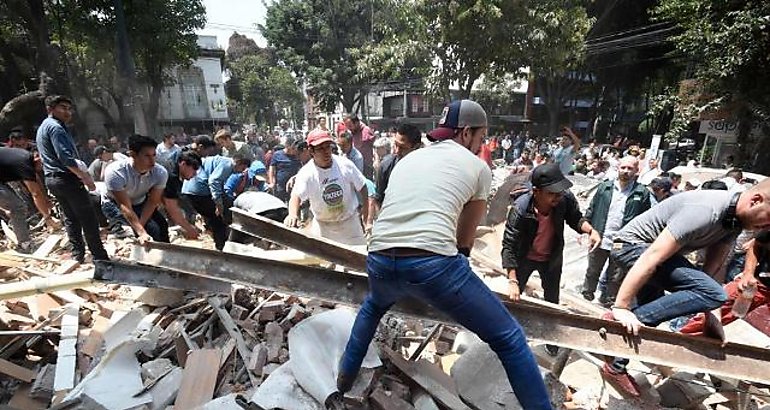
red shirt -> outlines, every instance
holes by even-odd
[[[536,235],[528,254],[527,255],[527,259],[540,262],[544,262],[548,261],[551,253],[554,235],[555,233],[551,215],[545,215],[539,212],[535,209],[538,222],[538,227]]]
[[[491,169],[493,165],[492,160],[492,152],[487,144],[481,144],[481,147],[478,156],[481,160],[482,159]]]

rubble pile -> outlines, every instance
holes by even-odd
[[[384,317],[353,389],[342,398],[335,394],[337,367],[355,316],[353,309],[323,301],[232,284],[229,295],[103,284],[92,281],[93,265],[69,261],[61,235],[48,235],[32,255],[0,252],[0,406],[13,409],[77,408],[82,409],[387,409],[520,409],[495,354],[474,335],[456,327],[394,315]],[[630,369],[645,393],[641,399],[625,398],[599,376],[604,359],[576,351],[566,354],[564,363],[546,353],[542,346],[532,345],[556,409],[770,409],[768,387],[633,362]],[[128,257],[132,244],[127,240],[108,239],[110,254]],[[492,288],[506,281],[493,271],[484,279]],[[229,244],[243,253],[249,249]],[[204,240],[198,247],[212,247]]]

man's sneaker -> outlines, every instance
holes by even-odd
[[[608,307],[612,306],[612,299],[604,295],[599,295],[599,304],[603,306],[604,307]]]
[[[557,355],[559,351],[559,347],[554,345],[546,344],[545,346],[544,344],[544,349],[548,355],[553,357],[557,356]]]
[[[336,383],[337,385],[337,389],[339,393],[343,394],[351,390],[354,384],[356,377],[343,374],[344,373],[340,372],[337,377]]]
[[[34,250],[35,244],[31,241],[20,242],[16,247],[16,251],[19,253],[26,254],[31,254]]]
[[[604,380],[615,388],[620,394],[632,398],[637,398],[641,397],[641,392],[639,387],[635,380],[625,371],[617,371],[613,369],[609,363],[605,363],[599,372]]]
[[[586,291],[582,291],[581,293],[584,299],[585,299],[590,302],[594,300],[594,293]]]

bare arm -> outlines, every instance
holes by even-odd
[[[143,226],[147,223],[156,209],[160,206],[162,199],[163,189],[155,187],[148,192],[146,202],[142,210],[142,214],[139,219],[140,224]]]
[[[29,191],[33,198],[34,203],[36,207],[47,221],[51,217],[51,204],[47,197],[45,196],[39,183],[35,181],[24,180],[23,182],[26,187]]]
[[[284,221],[284,224],[290,227],[298,227],[299,223],[299,217],[300,211],[301,201],[298,195],[292,194],[289,201],[288,208],[288,214]]]
[[[140,221],[139,217],[135,213],[129,198],[125,191],[110,191],[119,207],[120,211],[137,234],[140,239],[148,237],[148,235]]]
[[[275,166],[271,165],[270,165],[268,169],[267,180],[269,186],[273,187],[275,183],[275,177],[276,171]]]
[[[458,248],[472,248],[474,244],[476,229],[486,212],[487,204],[486,200],[474,200],[465,204],[458,218],[457,237],[457,244]]]
[[[359,197],[361,218],[363,223],[366,225],[369,219],[369,203],[370,199],[368,195],[368,190],[366,184],[364,184],[361,189],[357,193],[358,197]]]
[[[186,220],[179,206],[179,202],[177,199],[167,198],[163,198],[163,202],[165,209],[172,221],[181,227],[185,231],[185,236],[189,239],[198,239],[198,233],[196,228]]]

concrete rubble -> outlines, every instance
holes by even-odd
[[[50,288],[37,286],[31,294],[3,293],[4,285],[51,277],[87,277],[93,266],[72,264],[66,251],[66,239],[40,241],[46,247],[33,256],[0,251],[0,369],[0,408],[17,409],[73,408],[92,409],[272,409],[322,410],[343,404],[348,409],[520,409],[496,355],[474,335],[456,327],[391,315],[384,317],[353,389],[342,398],[335,396],[337,369],[356,311],[320,300],[236,285],[225,295],[152,289],[78,281]],[[558,377],[551,371],[555,358],[548,356],[540,345],[532,345],[556,409],[770,409],[770,388],[633,362],[629,369],[646,391],[642,401],[625,398],[602,379],[599,371],[604,359],[580,352],[572,352]],[[728,334],[751,335],[752,344],[767,348],[767,308],[728,328]],[[577,282],[569,276],[585,269],[585,250],[570,236],[565,254],[565,293],[569,294]],[[227,248],[236,253],[253,253],[314,265],[327,264],[293,249],[268,250],[230,243]],[[476,249],[491,257],[499,253],[499,225],[486,230]],[[116,259],[129,259],[131,241],[110,238],[105,245]],[[475,265],[491,288],[505,293],[505,282],[494,272]],[[175,237],[175,243],[212,249],[211,240],[190,242]],[[535,295],[542,290],[532,287]]]

